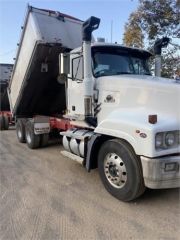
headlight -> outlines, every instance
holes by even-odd
[[[180,131],[171,131],[167,132],[160,132],[156,134],[155,139],[155,148],[158,150],[169,149],[167,148],[177,147],[180,143],[179,141]]]
[[[170,146],[174,145],[175,141],[175,134],[173,133],[167,133],[165,137],[165,142],[167,146]]]

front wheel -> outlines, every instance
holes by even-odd
[[[120,200],[125,201],[130,201],[134,199],[143,194],[145,188],[143,178],[142,169],[140,161],[136,155],[133,150],[128,144],[123,141],[117,139],[113,139],[108,141],[103,144],[99,152],[98,161],[98,168],[101,179],[107,191]]]

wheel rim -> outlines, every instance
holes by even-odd
[[[106,155],[104,162],[104,169],[105,175],[108,181],[113,187],[120,188],[124,187],[127,181],[127,172],[126,167],[122,159],[115,153],[110,153]]]

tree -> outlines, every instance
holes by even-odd
[[[137,10],[129,16],[128,23],[125,24],[124,43],[129,46],[134,46],[136,41],[137,47],[142,47],[138,39],[146,40],[146,48],[149,50],[153,48],[154,42],[157,38],[161,38],[165,36],[169,37],[173,40],[170,45],[167,49],[165,55],[163,52],[162,76],[172,77],[174,69],[180,67],[176,65],[179,61],[178,53],[180,50],[179,46],[173,44],[174,39],[180,38],[180,28],[179,24],[180,10],[180,0],[139,0],[139,6]],[[139,37],[135,36],[139,33]],[[135,31],[136,35],[132,32]]]
[[[155,39],[157,36],[160,37],[166,35],[164,36],[173,37],[180,37],[179,16],[180,12],[179,8],[180,4],[180,0],[138,0],[140,1],[140,5],[138,9],[138,11],[140,15],[140,24],[142,29],[146,32],[147,36],[150,41]]]
[[[173,77],[175,72],[179,72],[180,70],[180,58],[178,53],[179,49],[179,46],[175,45],[170,45],[166,50],[165,48],[165,53],[161,54],[163,55],[162,60],[162,76],[164,77],[168,77],[172,78]]]
[[[130,15],[128,23],[125,24],[125,32],[123,41],[126,46],[136,47],[143,48],[144,46],[143,42],[144,38],[143,33],[138,20],[139,15],[138,12],[135,12]]]

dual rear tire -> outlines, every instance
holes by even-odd
[[[18,119],[17,123],[16,124],[16,132],[18,140],[20,143],[24,143],[26,142],[25,135],[25,127],[26,121],[23,119]]]
[[[0,115],[0,130],[8,130],[9,128],[9,120],[8,116],[4,115]]]
[[[17,137],[19,141],[19,142],[23,143],[27,143],[28,147],[32,149],[34,149],[47,146],[49,138],[49,134],[44,134],[36,135],[34,132],[34,124],[33,122],[29,120],[19,119],[17,122],[16,127]]]

